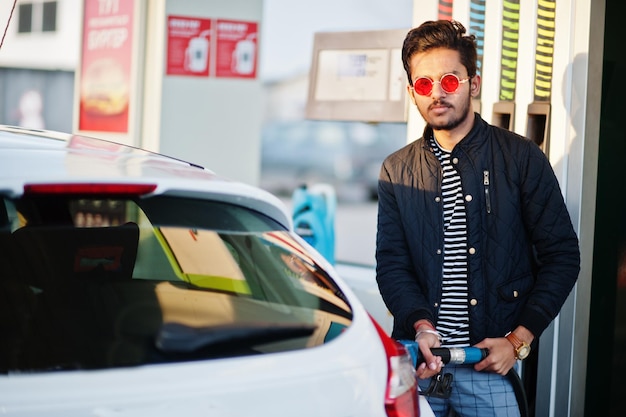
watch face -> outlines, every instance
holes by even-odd
[[[528,345],[524,344],[525,345],[520,346],[517,351],[517,357],[522,360],[526,358],[529,354],[530,352],[530,348]]]

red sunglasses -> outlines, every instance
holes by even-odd
[[[427,96],[431,94],[434,84],[439,83],[444,92],[448,94],[452,94],[456,92],[462,83],[467,82],[471,77],[461,79],[456,75],[452,73],[443,74],[439,81],[434,81],[428,77],[421,77],[415,80],[413,85],[413,89],[418,95]]]

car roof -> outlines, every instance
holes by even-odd
[[[0,125],[0,192],[15,197],[24,193],[24,184],[63,184],[78,183],[153,184],[157,186],[152,194],[157,194],[217,200],[249,208],[269,216],[286,228],[292,229],[292,221],[282,201],[273,195],[257,187],[221,177],[212,171],[196,164],[123,144],[87,136],[42,130],[36,130],[4,125]]]

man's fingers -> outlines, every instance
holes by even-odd
[[[443,367],[443,363],[439,360],[439,362],[436,362],[436,366],[434,370],[428,366],[427,367],[426,363],[421,363],[416,370],[416,376],[420,379],[425,379],[430,378],[439,373]]]

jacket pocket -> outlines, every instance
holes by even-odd
[[[496,287],[497,299],[490,311],[489,314],[493,327],[490,331],[495,335],[499,335],[503,336],[506,332],[512,330],[511,326],[515,324],[518,319],[520,313],[526,304],[533,285],[534,280],[532,274],[529,273],[524,275],[518,276]]]
[[[532,289],[534,281],[532,274],[525,274],[525,275],[513,278],[498,287],[497,290],[499,297],[506,302],[518,302],[525,299]]]

